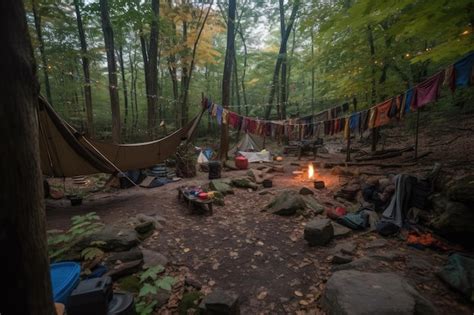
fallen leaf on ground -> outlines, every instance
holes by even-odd
[[[185,248],[184,247],[183,252],[186,253],[190,251],[190,248]]]
[[[266,299],[264,298],[266,297],[268,293],[267,291],[263,291],[261,292],[257,295],[257,299],[260,300]]]
[[[299,297],[302,297],[304,294],[300,291],[296,290],[298,291],[294,291],[294,294]]]
[[[309,305],[309,302],[305,300],[301,300],[300,299],[299,304],[305,306]]]

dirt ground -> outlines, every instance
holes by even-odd
[[[311,188],[312,182],[299,180],[291,172],[302,168],[289,163],[297,161],[292,156],[285,159],[285,173],[275,173],[272,186],[265,195],[260,194],[263,189],[256,191],[234,189],[236,194],[225,196],[225,206],[214,206],[214,215],[208,216],[188,213],[185,205],[178,201],[176,187],[183,185],[207,185],[207,173],[198,172],[198,177],[168,184],[162,187],[150,189],[137,188],[89,194],[82,206],[72,208],[67,200],[47,200],[47,218],[48,228],[68,228],[70,216],[95,211],[106,224],[126,225],[129,219],[140,213],[149,214],[158,214],[166,219],[166,223],[160,231],[141,245],[156,250],[168,257],[172,265],[188,267],[191,276],[201,282],[205,291],[218,287],[236,292],[240,297],[242,314],[317,314],[321,313],[320,298],[327,280],[332,273],[330,261],[336,245],[352,242],[357,245],[355,257],[380,256],[376,264],[368,266],[366,270],[383,271],[392,271],[403,276],[437,307],[440,313],[455,314],[473,314],[474,308],[461,295],[451,290],[435,276],[435,272],[441,268],[446,261],[449,253],[430,250],[418,250],[407,246],[402,236],[385,239],[389,242],[380,248],[365,248],[366,244],[375,239],[382,238],[376,233],[358,232],[341,239],[335,239],[327,247],[309,247],[303,238],[304,225],[310,218],[305,216],[281,217],[261,210],[281,190],[290,188],[299,189],[304,186]],[[432,152],[417,164],[405,167],[381,168],[372,166],[347,168],[361,177],[400,173],[423,174],[430,170],[435,162],[443,162],[445,172],[454,177],[473,171],[472,114],[456,125],[461,129],[456,134],[443,132],[443,126],[433,132],[423,131],[420,135],[420,153]],[[332,174],[330,169],[320,168],[316,176],[326,181],[326,189],[314,190],[316,199],[325,207],[344,206],[357,206],[335,200],[332,195],[343,184],[351,181],[353,177]],[[402,129],[399,134],[385,139],[387,147],[402,147],[413,142],[413,134],[404,134]],[[331,151],[326,154],[321,154],[315,162],[327,162],[342,161],[345,155]],[[386,163],[403,163],[412,159],[413,151],[383,162]],[[223,177],[242,176],[246,171],[225,171]],[[369,144],[355,142],[354,147],[367,150]],[[344,146],[342,140],[338,139],[331,143],[335,148]],[[305,157],[301,165],[309,164],[309,157]]]

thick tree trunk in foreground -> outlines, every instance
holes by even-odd
[[[38,134],[38,124],[36,110],[39,87],[35,72],[35,64],[22,1],[16,0],[2,0],[0,4],[0,38],[2,38],[2,48],[0,52],[0,66],[4,79],[0,81],[0,97],[2,101],[0,108],[0,124],[3,136],[0,162],[3,179],[0,183],[0,203],[2,208],[0,212],[0,246],[5,258],[1,260],[2,280],[5,290],[0,299],[0,314],[29,314],[50,315],[54,313],[47,252],[45,217],[43,198],[42,177],[40,168]]]
[[[115,144],[120,142],[121,127],[119,99],[117,74],[114,41],[114,36],[112,26],[110,21],[108,4],[107,0],[100,0],[101,21],[107,57],[107,61],[109,82],[109,89],[112,117],[112,139]]]
[[[223,73],[222,90],[222,105],[225,107],[229,106],[230,98],[231,78],[233,65],[234,61],[235,43],[235,35],[234,31],[235,27],[236,5],[236,0],[230,0],[228,8],[227,29],[227,39],[225,59],[224,69]],[[221,135],[220,146],[219,159],[225,161],[227,158],[227,154],[229,147],[229,133],[227,124],[222,124],[221,129]]]
[[[41,23],[41,16],[39,12],[38,13],[38,8],[36,0],[32,0],[32,8],[34,19],[34,23],[37,37],[39,44],[40,56],[41,54],[42,67],[45,83],[45,89],[47,98],[49,103],[53,105],[51,91],[48,72],[48,67],[47,60],[44,48],[44,42],[42,34]]]
[[[81,49],[81,55],[82,63],[84,78],[84,91],[86,112],[88,133],[90,136],[94,136],[93,115],[92,100],[92,96],[90,78],[89,59],[87,55],[87,43],[85,39],[85,35],[83,26],[82,17],[80,11],[80,0],[74,0],[75,10],[80,43]]]

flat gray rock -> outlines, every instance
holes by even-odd
[[[335,254],[332,259],[332,263],[337,264],[346,264],[351,262],[352,261],[352,257],[348,255],[342,254]]]
[[[365,247],[367,249],[374,249],[384,247],[389,243],[386,240],[382,239],[376,239],[366,244]]]
[[[352,234],[352,230],[342,225],[335,222],[331,222],[332,225],[334,230],[334,237],[337,238],[342,238]]]
[[[112,226],[107,226],[98,232],[90,235],[84,238],[75,245],[82,249],[86,247],[90,246],[91,242],[97,241],[101,242],[98,247],[105,251],[125,251],[130,249],[138,245],[139,241],[138,236],[135,230],[131,229],[122,229]]]
[[[403,278],[393,273],[371,273],[348,270],[334,273],[328,281],[321,302],[324,310],[330,315],[364,315],[368,314],[387,315],[399,314],[402,315],[409,315],[416,314],[420,315],[436,313],[435,307]]]
[[[367,257],[363,257],[358,259],[352,261],[352,262],[340,265],[336,265],[332,267],[333,272],[334,271],[349,270],[360,270],[362,271],[367,270],[370,268],[376,267],[379,262],[377,259]]]
[[[123,262],[121,263],[126,262],[138,260],[142,260],[143,258],[143,254],[141,250],[136,247],[129,250],[130,251],[116,252],[112,253],[106,260],[107,265],[113,265],[118,261]]]
[[[166,266],[169,262],[167,257],[160,253],[159,252],[147,249],[143,249],[142,251],[143,255],[143,259],[144,263],[143,268],[149,268],[157,265]]]
[[[232,292],[225,291],[221,289],[217,288],[203,299],[199,307],[201,311],[205,314],[209,314],[236,315],[240,314],[239,299],[238,295]]]
[[[348,255],[354,255],[356,250],[357,246],[355,243],[351,242],[346,242],[338,244],[334,247],[333,252],[335,254],[340,253]]]

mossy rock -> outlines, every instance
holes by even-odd
[[[298,194],[298,192],[289,190],[290,191],[283,191],[272,200],[266,207],[266,209],[275,214],[284,216],[289,215],[293,215],[299,211],[304,211],[306,205],[301,195]]]
[[[155,229],[155,225],[153,221],[146,221],[138,224],[134,227],[135,231],[141,235],[146,234]]]
[[[209,184],[209,188],[212,190],[217,191],[223,194],[224,195],[231,194],[235,193],[230,185],[230,180],[221,179],[217,179],[215,180],[211,180]]]
[[[138,293],[141,287],[140,281],[138,277],[134,275],[131,275],[124,277],[117,280],[117,283],[120,289],[121,290],[132,293]]]
[[[178,311],[180,315],[187,315],[189,310],[193,310],[198,311],[199,302],[203,295],[201,292],[195,291],[190,292],[184,293],[181,301],[178,307]]]
[[[236,187],[239,188],[250,188],[254,190],[256,190],[258,189],[258,185],[253,182],[252,181],[250,178],[246,177],[241,177],[243,178],[238,178],[232,179],[232,180],[231,184]]]

